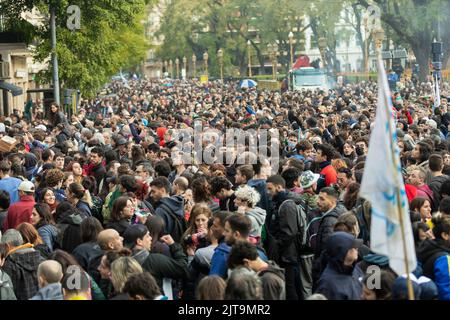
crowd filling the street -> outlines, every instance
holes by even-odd
[[[23,111],[0,118],[0,137],[8,136],[16,141],[12,149],[0,151],[0,300],[345,300],[407,300],[409,280],[416,300],[450,300],[450,121],[448,84],[442,83],[440,106],[436,107],[432,82],[391,81],[391,117],[396,127],[395,136],[413,236],[417,266],[409,275],[399,274],[390,267],[390,257],[372,250],[371,224],[375,218],[372,202],[359,195],[363,179],[372,169],[366,165],[380,97],[378,82],[341,83],[331,90],[275,91],[241,87],[234,81],[153,80],[141,79],[113,80],[93,99],[82,100],[76,113],[69,115],[55,102],[46,110],[42,101],[36,100]]]

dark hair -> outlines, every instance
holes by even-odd
[[[156,172],[158,176],[168,177],[170,175],[171,171],[171,170],[170,166],[168,162],[164,160],[159,160],[155,165],[155,172]]]
[[[3,209],[8,209],[10,205],[10,195],[7,191],[3,190],[0,190],[0,208]],[[0,226],[0,230],[2,227],[3,226]]]
[[[243,175],[247,181],[252,179],[255,173],[254,172],[252,165],[242,165],[237,168],[237,172],[238,170],[242,176]]]
[[[307,140],[301,140],[300,143],[299,141],[295,147],[297,151],[298,152],[302,151],[303,152],[307,150],[309,150],[313,149],[313,145]]]
[[[337,171],[337,173],[343,173],[345,174],[347,179],[350,179],[352,176],[353,175],[351,170],[347,168],[339,168]]]
[[[285,181],[287,189],[288,188],[289,189],[294,188],[295,185],[294,184],[296,180],[297,182],[301,174],[301,170],[295,167],[290,167],[282,172],[281,175]]]
[[[50,159],[50,158],[54,152],[50,149],[46,149],[43,153],[42,151],[42,160],[45,162]]]
[[[54,260],[60,263],[61,264],[63,273],[65,273],[68,267],[73,266],[80,266],[78,262],[74,256],[67,252],[63,250],[57,249],[51,253],[49,259]]]
[[[27,222],[23,222],[18,225],[15,229],[21,233],[23,239],[23,243],[30,243],[34,245],[38,245],[44,243],[37,230],[32,224]]]
[[[436,172],[441,171],[443,168],[443,158],[441,155],[437,154],[432,154],[429,158],[429,167],[431,171]]]
[[[164,188],[167,193],[169,193],[171,188],[170,187],[170,183],[168,179],[165,177],[161,176],[156,178],[150,183],[150,186],[154,186],[159,189],[160,189]]]
[[[420,212],[420,208],[424,205],[425,201],[429,201],[428,199],[421,197],[417,197],[413,199],[410,204],[410,210],[415,211],[413,210],[418,209]]]
[[[414,241],[416,245],[420,244],[420,240],[419,233],[421,229],[424,232],[426,232],[430,230],[430,228],[427,224],[423,222],[419,220],[412,223],[412,227],[414,239]]]
[[[84,219],[83,220],[80,225],[81,238],[83,243],[94,242],[96,242],[98,234],[103,230],[103,228],[101,224],[96,217],[88,217]]]
[[[98,156],[103,158],[105,156],[105,152],[104,152],[103,148],[99,147],[94,147],[91,151],[91,153],[94,153],[98,155]]]
[[[283,177],[279,175],[274,175],[272,176],[271,176],[267,179],[267,183],[273,183],[271,184],[282,186],[282,188],[286,188],[286,183]]]
[[[64,173],[59,169],[49,169],[45,174],[45,181],[47,186],[53,188],[57,186],[58,184],[59,183],[64,180]]]
[[[211,201],[211,191],[210,186],[206,178],[207,177],[202,176],[197,178],[192,182],[192,183],[191,187],[193,195],[194,202],[198,203],[199,202],[207,202]]]
[[[40,222],[36,225],[37,230],[41,227],[49,224],[54,225],[55,223],[53,216],[51,213],[51,210],[48,204],[44,203],[35,203],[34,208],[40,217],[41,218]]]
[[[54,188],[45,188],[41,190],[39,194],[38,201],[41,203],[45,203],[45,196],[48,191],[50,191],[54,193],[55,194],[54,190],[52,189]]]
[[[11,164],[10,162],[6,160],[2,160],[1,162],[0,160],[0,171],[2,171],[4,173],[9,173],[11,169]]]
[[[88,292],[91,288],[91,279],[89,275],[79,266],[73,266],[79,271],[72,269],[70,273],[65,273],[61,281],[61,285],[65,292],[71,294],[79,294],[83,292]],[[75,273],[79,275],[77,283],[80,286],[73,286],[73,277]]]
[[[121,175],[119,179],[121,186],[126,189],[127,192],[135,192],[139,189],[138,188],[137,182],[135,177],[130,175]]]
[[[113,207],[111,213],[111,220],[114,221],[120,221],[122,218],[122,213],[123,209],[127,206],[127,204],[130,199],[128,196],[121,196],[114,201]]]
[[[7,255],[9,250],[9,245],[5,243],[0,243],[0,259],[2,259],[6,258]]]
[[[83,186],[81,184],[77,183],[73,183],[68,186],[68,190],[78,199],[82,199],[83,198],[85,194],[85,190]]]
[[[442,238],[441,233],[445,233],[449,235],[450,235],[450,217],[442,214],[436,216],[432,218],[432,222],[434,226],[432,230],[433,230],[433,233],[436,238],[442,240]]]
[[[376,298],[376,300],[390,300],[392,296],[392,291],[395,279],[395,277],[393,273],[389,271],[383,270],[381,270],[380,277],[380,286],[381,287],[370,289],[374,291]],[[373,276],[372,274],[368,274],[363,277],[362,283],[368,287],[370,287],[366,285],[371,281],[372,281]]]
[[[252,227],[252,223],[249,217],[244,214],[237,213],[228,217],[225,222],[228,222],[230,226],[233,231],[237,231],[239,232],[241,236],[245,238],[249,236]]]
[[[320,193],[324,193],[333,198],[337,199],[339,198],[339,194],[334,188],[330,187],[325,187],[320,190]]]
[[[225,295],[226,283],[221,277],[217,276],[206,276],[198,284],[196,292],[196,296],[197,300],[223,300]]]
[[[224,177],[215,177],[211,179],[210,183],[211,189],[211,193],[212,195],[216,195],[218,193],[223,189],[230,190],[232,189],[232,185],[230,181]]]
[[[440,212],[445,214],[450,215],[450,197],[443,197],[439,205],[439,210]],[[450,182],[449,180],[449,184],[450,186]],[[444,183],[445,185],[445,182]]]
[[[429,158],[432,151],[432,147],[427,143],[423,141],[421,141],[417,144],[419,147],[420,160],[419,158],[420,163],[424,162],[425,161]]]
[[[353,209],[356,205],[359,196],[360,184],[355,182],[352,182],[347,186],[343,201],[344,202],[344,206],[349,210]]]
[[[89,191],[91,195],[97,194],[97,183],[95,177],[91,176],[84,176],[81,182],[82,186],[87,190]]]
[[[161,295],[160,289],[154,277],[148,272],[143,272],[145,273],[131,275],[128,279],[123,288],[123,293],[127,293],[130,297],[143,296],[147,300],[153,300],[157,297]]]
[[[164,235],[165,226],[165,222],[164,221],[161,217],[155,215],[153,216],[149,216],[146,221],[145,225],[149,231],[150,235],[152,238],[152,252],[154,252],[153,248],[155,247],[158,240],[159,239]]]
[[[244,265],[244,259],[249,259],[247,260],[253,261],[257,259],[259,255],[257,249],[255,245],[247,241],[237,241],[232,247],[228,259],[228,268],[231,269]]]
[[[216,219],[216,218],[219,219],[221,226],[224,227],[225,225],[225,223],[228,217],[229,217],[234,214],[228,211],[220,211],[218,212],[213,214],[213,218]]]
[[[317,152],[319,150],[321,150],[323,155],[326,156],[327,161],[331,161],[333,158],[335,154],[335,150],[334,149],[331,145],[327,144],[321,144],[316,147]]]

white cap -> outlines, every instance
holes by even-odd
[[[35,187],[33,183],[29,181],[24,181],[22,182],[21,182],[18,188],[19,191],[21,191],[29,193],[34,193],[35,191]]]
[[[39,130],[46,131],[47,131],[47,130],[46,126],[41,124],[42,125],[37,125],[35,128]]]
[[[434,129],[437,129],[437,125],[436,121],[435,121],[431,119],[430,119],[426,122],[426,126],[427,125],[430,127]]]

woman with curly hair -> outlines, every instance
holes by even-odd
[[[202,203],[207,205],[211,210],[213,214],[219,212],[220,208],[219,204],[214,201],[211,194],[211,188],[209,182],[205,176],[201,176],[197,178],[192,182],[192,189],[193,197],[195,204]]]

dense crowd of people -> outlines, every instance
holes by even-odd
[[[365,165],[377,104],[377,87],[375,82],[350,83],[328,91],[279,92],[238,88],[236,83],[181,81],[150,81],[111,82],[95,99],[83,100],[77,113],[69,117],[55,103],[46,111],[39,100],[23,113],[17,112],[0,120],[0,135],[15,138],[17,143],[12,150],[0,152],[0,300],[128,300],[228,299],[233,300],[323,300],[327,299],[402,300],[408,298],[405,275],[399,275],[389,268],[389,259],[370,250],[371,203],[358,196]],[[440,107],[433,110],[433,86],[429,83],[415,84],[407,81],[392,94],[393,114],[396,118],[398,143],[415,239],[418,267],[411,275],[416,300],[450,300],[450,154],[448,143],[450,124],[447,98],[442,98]],[[235,145],[225,145],[228,128],[241,137]],[[197,157],[206,151],[213,161],[203,161]],[[269,134],[265,143],[258,143],[264,132]],[[374,275],[379,281],[377,286],[371,285]],[[73,285],[73,276],[79,279],[77,287]],[[444,83],[443,96],[449,90]]]

